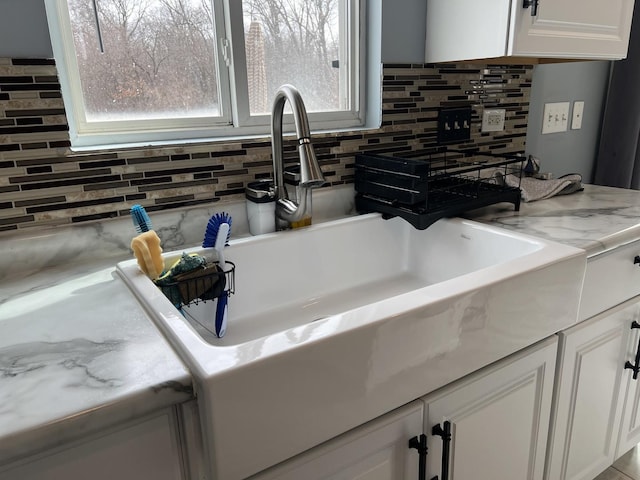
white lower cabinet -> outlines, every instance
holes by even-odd
[[[318,480],[322,479],[345,480],[417,480],[419,456],[416,450],[409,449],[409,439],[421,434],[423,421],[423,404],[419,401],[415,401],[299,455],[292,459],[254,476],[251,480]]]
[[[631,371],[626,369],[624,374],[626,380],[623,384],[625,394],[624,401],[624,408],[622,412],[622,420],[620,424],[620,433],[618,437],[618,445],[616,449],[616,460],[640,443],[640,373],[635,380]],[[640,347],[638,340],[639,331],[635,328],[631,333],[631,339],[627,344],[625,359],[635,363],[636,352]],[[632,314],[636,322],[640,323],[640,304],[637,304]]]
[[[431,479],[437,475],[439,480],[451,480],[542,479],[553,389],[555,363],[557,351],[557,339],[553,337],[486,368],[438,391],[425,397],[425,430],[429,436],[429,449],[426,478]],[[434,433],[446,429],[450,430],[449,444],[447,449],[447,439]]]
[[[633,380],[633,371],[624,367],[627,360],[634,364],[638,343],[638,330],[631,328],[632,323],[640,320],[640,304],[637,298],[624,303],[558,334],[560,339],[556,394],[554,401],[555,413],[552,425],[547,461],[547,480],[591,480],[610,465],[620,456],[640,441],[640,416],[638,410],[639,393],[638,382]]]
[[[432,479],[436,475],[442,480],[542,479],[552,396],[557,340],[555,336],[487,367],[429,395],[422,400],[417,400],[255,476],[251,480],[402,480]],[[449,475],[445,476],[441,470],[442,438],[432,435],[432,427],[445,421],[450,422],[452,439],[450,444]],[[411,439],[418,441],[425,433],[428,450],[421,473],[419,449],[409,448]]]
[[[615,459],[620,457],[640,442],[640,373],[639,371],[634,379],[634,372],[630,369],[624,369],[622,384],[622,390],[624,394],[624,401]],[[631,305],[624,309],[625,330],[628,339],[625,343],[623,365],[629,362],[634,365],[640,364],[640,345],[639,341],[640,333],[640,298],[636,297]]]
[[[178,411],[172,407],[155,414],[57,448],[30,457],[24,460],[0,467],[0,480],[71,480],[80,479],[103,480],[141,480],[145,479],[162,480],[184,480],[190,467],[183,457],[182,441],[178,425]]]

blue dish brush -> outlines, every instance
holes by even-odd
[[[138,233],[143,233],[152,230],[152,226],[151,221],[145,209],[140,205],[136,204],[131,207],[130,212],[134,225]]]
[[[204,239],[202,245],[203,248],[210,248],[215,246],[222,224],[226,223],[229,226],[225,227],[227,233],[220,236],[225,239],[223,245],[227,243],[230,237],[230,229],[232,222],[232,218],[227,212],[221,212],[213,215],[209,220],[206,229]]]
[[[223,250],[230,237],[232,219],[230,215],[225,212],[213,214],[209,221],[208,221],[202,246],[205,248],[209,248],[213,247],[217,252],[219,265],[224,275],[227,269]],[[226,332],[228,312],[228,290],[224,290],[217,299],[214,327],[214,332],[218,338],[223,337]]]

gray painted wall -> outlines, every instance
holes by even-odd
[[[382,38],[381,55],[383,63],[424,63],[426,28],[426,0],[382,0]]]
[[[607,61],[593,61],[558,64],[537,65],[534,71],[526,143],[527,153],[532,154],[541,160],[542,170],[550,172],[557,176],[569,173],[581,173],[585,182],[591,182],[596,158],[611,63]],[[572,114],[573,102],[583,100],[585,104],[582,127],[579,131],[570,129],[566,132],[541,135],[544,103],[571,101],[570,115]]]
[[[52,51],[44,4],[43,0],[0,0],[0,57],[29,58],[52,58]]]
[[[579,62],[564,64],[553,64],[538,66],[534,72],[527,136],[527,152],[536,155],[541,159],[543,168],[557,175],[576,172],[581,173],[586,181],[590,181],[597,150],[600,127],[609,71],[610,62]],[[0,0],[0,57],[51,57],[52,53],[43,0]],[[426,6],[426,0],[382,0],[382,35],[381,58],[383,63],[424,63],[424,49]],[[541,135],[543,103],[549,102],[585,100],[585,109],[582,129],[559,134]]]
[[[53,56],[43,0],[0,0],[0,57],[18,57],[45,58]],[[426,2],[422,0],[378,0],[374,3],[382,2],[382,63],[424,63],[424,51]]]

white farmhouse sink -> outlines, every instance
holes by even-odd
[[[193,372],[214,479],[242,479],[382,414],[575,323],[587,255],[581,250],[460,219],[442,219],[424,231],[416,230],[401,219],[383,220],[377,213],[315,225],[308,228],[237,240],[225,249],[226,258],[236,264],[235,294],[229,298],[229,319],[226,337],[219,339],[195,322],[186,319],[138,268],[134,260],[118,264],[119,272]],[[214,316],[211,302],[190,308],[188,314],[204,324]]]

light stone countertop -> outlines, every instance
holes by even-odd
[[[0,465],[90,433],[145,415],[161,408],[193,399],[192,375],[114,270],[116,263],[134,257],[129,248],[130,239],[137,234],[129,217],[117,219],[0,235]],[[206,223],[212,212],[202,207],[179,212],[150,214],[166,249],[178,249],[195,245],[202,237]]]
[[[588,256],[596,255],[640,238],[640,191],[592,185],[585,185],[584,191],[567,195],[563,195],[540,201],[526,203],[522,202],[519,212],[514,211],[513,205],[503,203],[468,212],[465,217],[474,220],[584,249]]]
[[[101,261],[50,268],[0,285],[0,431],[0,465],[61,443],[190,399],[193,395],[190,373],[119,278],[115,277],[113,261]]]
[[[192,398],[190,373],[114,271],[116,262],[133,257],[127,246],[135,233],[129,219],[119,219],[17,234],[0,234],[0,465],[63,442]],[[640,192],[587,185],[584,192],[521,205],[521,212],[515,212],[512,205],[500,204],[471,212],[467,218],[582,248],[593,255],[640,238]],[[193,208],[178,212],[150,214],[167,251],[195,246],[201,242],[207,220],[218,208]],[[353,213],[353,186],[326,192],[316,207],[328,202],[333,210],[323,221]],[[235,206],[224,205],[234,217],[234,235],[246,235],[247,229],[243,202]]]
[[[146,414],[193,398],[192,375],[114,270],[119,261],[134,258],[129,246],[132,237],[137,234],[129,217],[61,227],[0,233],[0,466],[40,451]],[[165,252],[201,245],[207,222],[213,213],[225,210],[233,216],[232,237],[249,236],[244,200],[230,204],[190,208],[179,211],[149,212],[154,228],[160,236]],[[325,213],[314,217],[318,222],[353,214],[353,186],[333,188],[314,197],[314,204]]]

